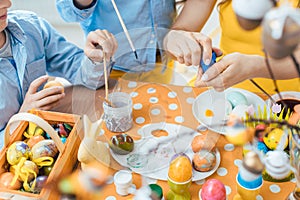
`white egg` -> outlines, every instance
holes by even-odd
[[[274,178],[279,180],[282,179],[286,177],[291,173],[289,165],[289,159],[287,154],[283,151],[280,151],[277,150],[273,151],[268,151],[266,155],[266,159],[265,166],[267,173]]]

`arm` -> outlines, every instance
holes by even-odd
[[[209,17],[216,3],[216,0],[187,0],[184,6],[182,11],[177,18],[172,26],[172,29],[177,30],[183,30],[193,32],[198,32],[202,29]]]
[[[95,63],[89,59],[96,61],[102,61],[103,57],[103,52],[105,52],[107,60],[113,55],[117,48],[117,43],[113,35],[106,31],[102,31],[98,30],[92,32],[88,35],[86,43],[85,52],[90,59],[84,56],[82,49],[67,41],[48,23],[44,19],[39,18],[41,28],[44,41],[45,54],[47,66],[46,67],[48,74],[53,76],[65,78],[74,84],[79,84],[94,89],[101,87],[104,83],[103,78],[103,63]],[[97,45],[101,45],[102,49],[96,49]]]
[[[67,22],[80,22],[88,18],[93,12],[95,8],[97,0],[56,0],[56,5],[58,12],[63,19]]]
[[[164,40],[164,46],[168,53],[173,59],[177,59],[178,62],[187,65],[187,66],[192,65],[198,66],[202,58],[205,64],[209,64],[212,54],[212,42],[210,38],[198,32],[203,28],[203,27],[208,19],[214,7],[216,0],[187,0],[182,11],[179,15],[174,23],[171,28],[171,30],[166,36]],[[216,54],[220,55],[219,50]]]
[[[210,86],[214,87],[217,91],[221,91],[225,90],[225,89],[245,80],[253,78],[271,78],[265,62],[265,58],[261,56],[253,55],[248,55],[237,53],[233,53],[223,57],[220,61],[215,64],[202,76],[198,74],[195,84],[195,86],[202,87]],[[298,77],[298,73],[294,64],[291,57],[286,57],[280,60],[269,58],[269,62],[273,73],[276,79],[289,79]],[[294,52],[295,57],[298,62],[300,61],[300,48],[298,47]]]

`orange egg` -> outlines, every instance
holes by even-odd
[[[194,169],[201,172],[205,172],[209,171],[213,169],[216,163],[216,156],[214,152],[211,152],[207,150],[202,150],[197,153],[196,152],[193,158],[193,165]]]
[[[10,185],[14,177],[14,174],[10,172],[5,172],[0,175],[0,188],[5,188],[15,190],[19,190],[22,186],[22,182],[17,179],[15,183],[12,185]]]
[[[59,86],[63,87],[62,94],[64,92],[64,88],[63,84],[58,81],[54,80],[50,80],[52,81],[49,81],[44,85],[43,89],[50,88],[50,87]]]
[[[168,175],[170,179],[176,182],[185,182],[191,179],[192,177],[192,167],[190,159],[186,156],[179,156],[172,160],[170,164],[169,169]]]
[[[201,149],[205,149],[210,150],[214,148],[215,147],[215,143],[216,141],[212,138],[208,137],[207,133],[206,135],[198,135],[193,138],[191,145],[193,152],[195,153],[201,150]]]
[[[30,149],[37,143],[40,141],[44,140],[45,138],[44,137],[40,135],[35,135],[37,136],[34,136],[28,139],[27,143]]]

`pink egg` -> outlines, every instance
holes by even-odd
[[[201,200],[226,200],[226,190],[224,184],[220,181],[216,179],[209,179],[203,184],[201,192],[200,197]]]

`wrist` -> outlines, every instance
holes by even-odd
[[[254,64],[251,71],[250,72],[250,77],[253,78],[261,77],[262,78],[269,78],[270,76],[268,72],[268,70],[265,62],[265,58],[263,56],[253,55],[254,59],[251,59],[251,62]]]

